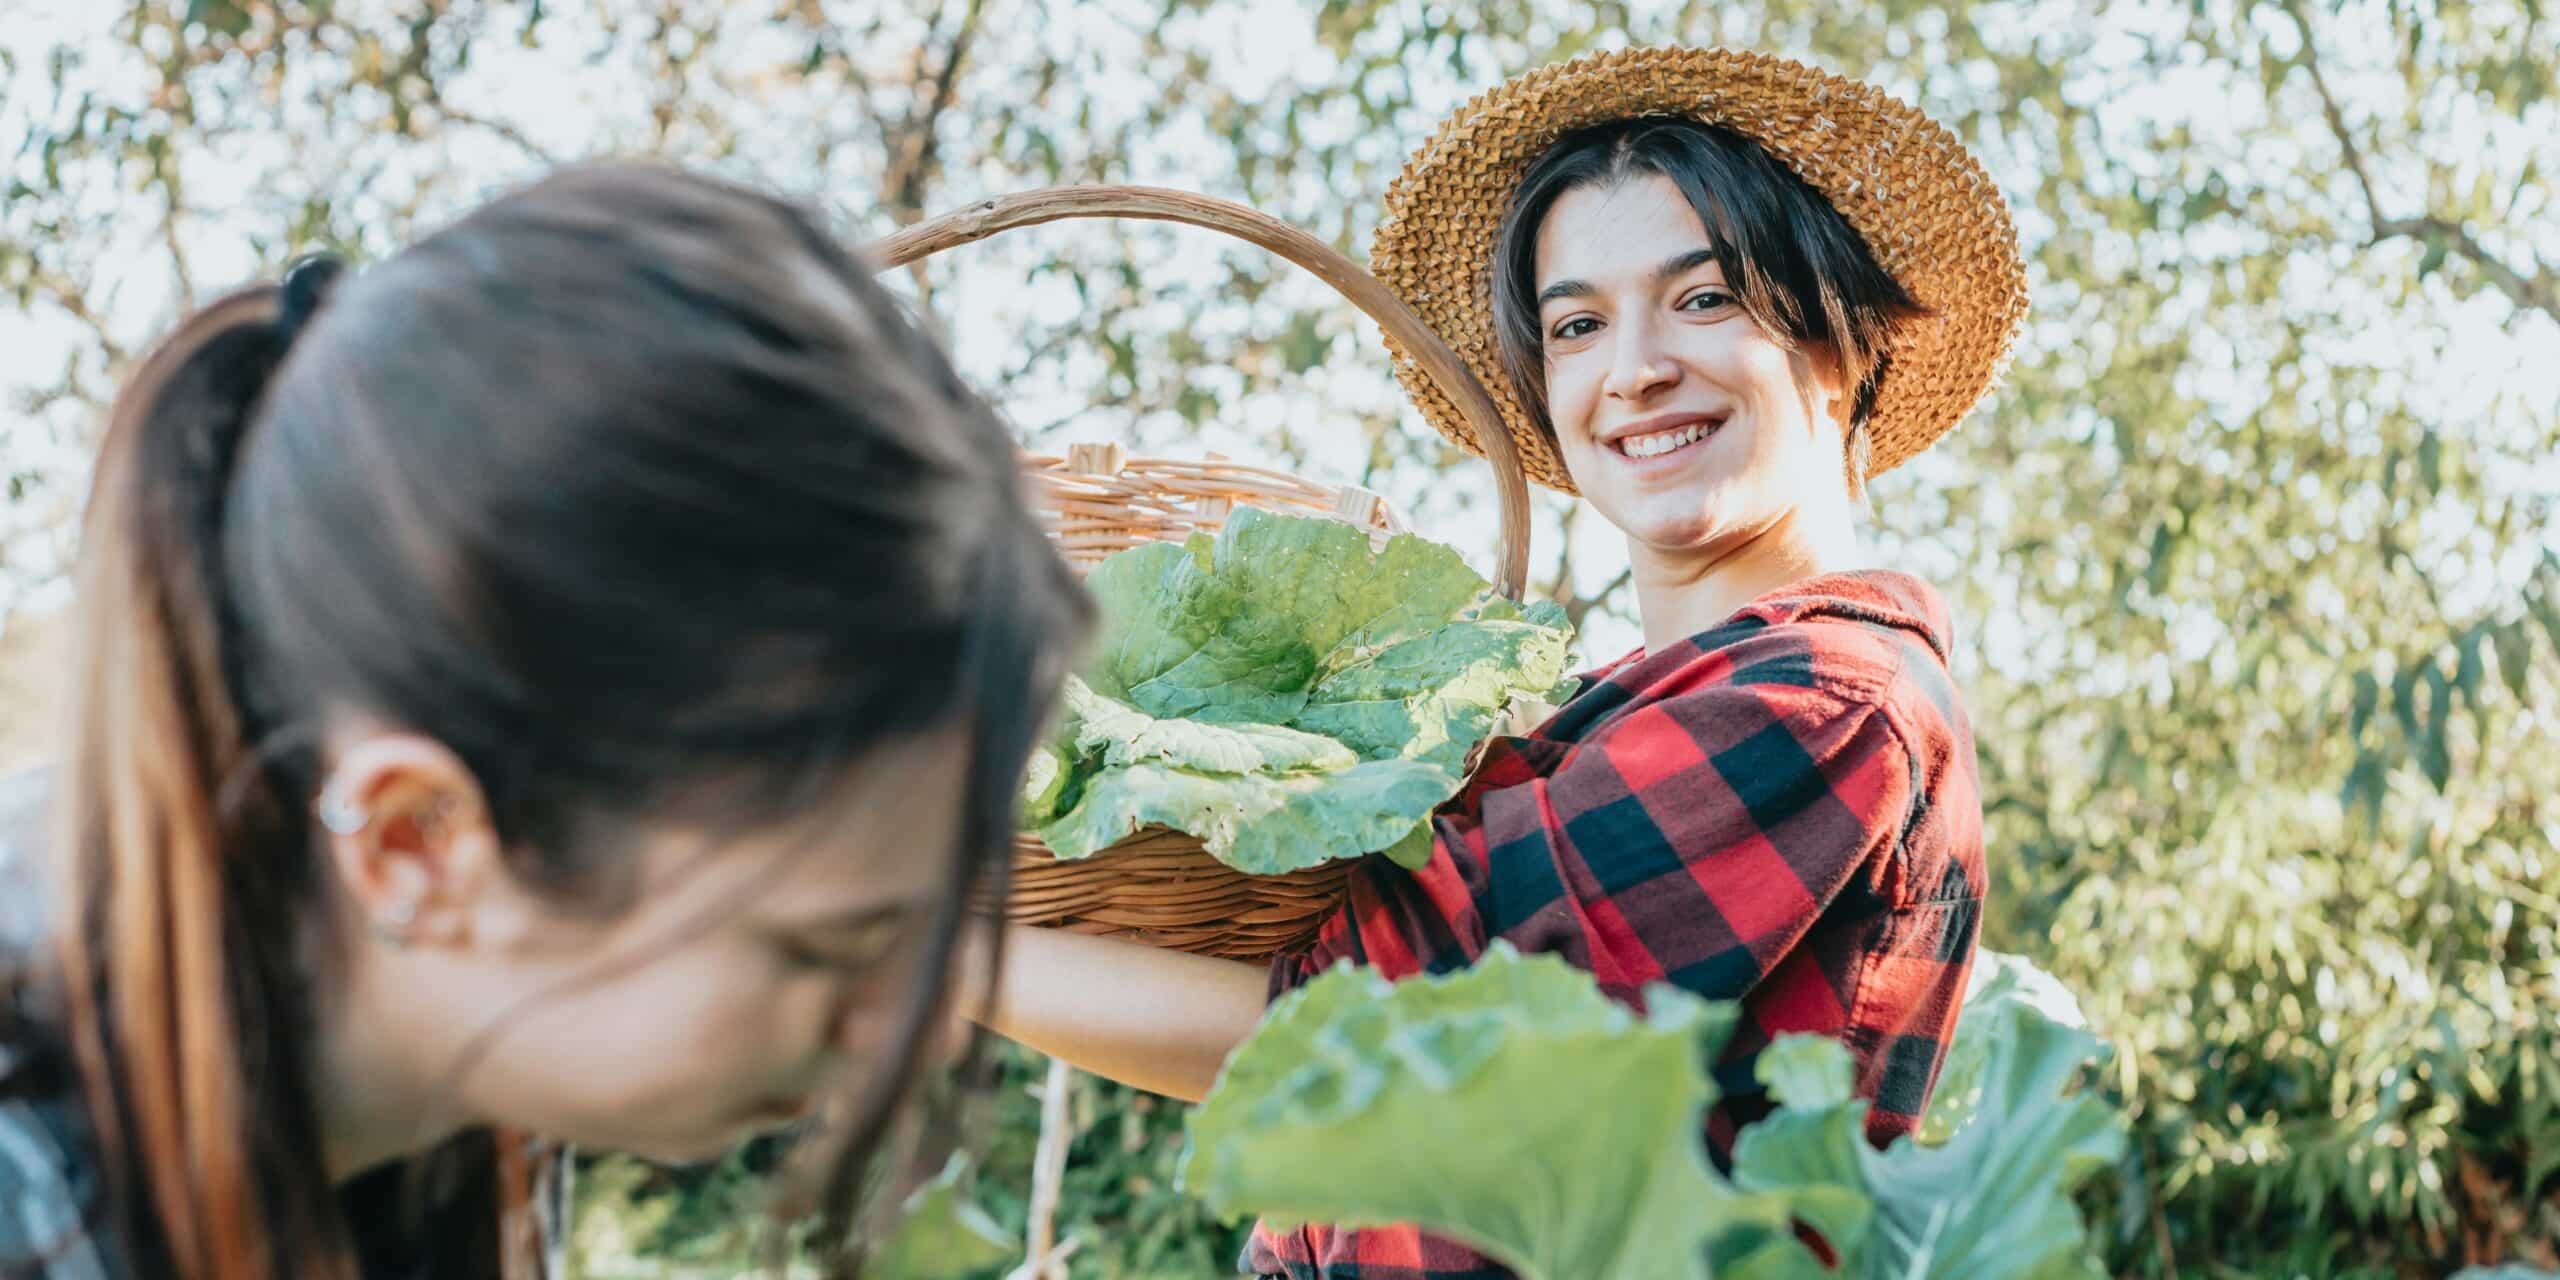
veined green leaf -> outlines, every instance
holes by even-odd
[[[1923,1145],[1940,1145],[1960,1130],[1981,1100],[1993,1041],[1982,1029],[1996,1022],[2001,1005],[2023,1004],[2048,1021],[2067,1028],[2086,1028],[2086,1019],[2077,998],[2056,979],[2022,957],[1989,951],[1977,953],[1969,979],[1962,1020],[1940,1068],[1937,1084],[1916,1136]]]
[[[1849,1100],[1836,1083],[1850,1068],[1846,1049],[1827,1037],[1783,1037],[1763,1054],[1756,1071],[1780,1105],[1771,1115],[1741,1132],[1734,1153],[1734,1182],[1746,1192],[1783,1198],[1793,1216],[1816,1228],[1841,1260],[1840,1274],[1872,1280],[1985,1277],[1995,1280],[2048,1280],[2096,1275],[2070,1189],[2119,1157],[2123,1140],[2117,1121],[2099,1100],[2069,1090],[2099,1043],[2078,1026],[2078,1003],[2051,978],[2014,957],[1984,956],[1939,1087],[1963,1097],[1937,1116],[1944,1139],[1930,1146],[1905,1136],[1878,1153],[1863,1138],[1867,1104]],[[1750,1267],[1757,1274],[1803,1274],[1819,1264],[1800,1243],[1753,1236],[1719,1238],[1715,1255],[1720,1275]]]
[[[1151,762],[1200,772],[1238,774],[1259,772],[1338,771],[1358,763],[1361,757],[1333,738],[1268,724],[1225,724],[1155,717],[1096,693],[1071,676],[1066,691],[1078,755],[1096,757],[1106,767]]]
[[[1043,744],[1036,747],[1027,765],[1023,786],[1022,823],[1037,827],[1053,819],[1068,782],[1067,768],[1063,755],[1054,747]]]
[[[1041,781],[1028,820],[1060,857],[1085,857],[1150,825],[1187,831],[1239,870],[1266,875],[1384,850],[1411,866],[1429,855],[1426,818],[1459,788],[1470,754],[1510,709],[1550,692],[1563,680],[1569,634],[1554,607],[1524,609],[1498,597],[1449,548],[1404,535],[1373,551],[1367,533],[1340,522],[1244,510],[1217,535],[1137,548],[1106,559],[1088,580],[1104,611],[1103,637],[1082,681],[1069,683],[1061,779]]]
[[[964,1196],[966,1162],[956,1155],[941,1174],[912,1194],[895,1231],[866,1261],[862,1274],[882,1280],[949,1280],[1003,1264],[1015,1256],[1016,1248],[1009,1236],[982,1210]]]
[[[1448,623],[1477,603],[1488,587],[1451,548],[1406,534],[1373,553],[1366,532],[1339,521],[1247,510],[1238,512],[1216,536],[1196,535],[1184,544],[1153,544],[1116,554],[1095,567],[1087,581],[1104,618],[1086,678],[1093,688],[1156,716],[1287,724],[1319,680],[1371,651]]]
[[[1780,1037],[1755,1063],[1777,1109],[1739,1135],[1731,1183],[1704,1168],[1697,1122],[1713,1091],[1705,1069],[1732,1026],[1732,1009],[1657,986],[1639,1016],[1605,999],[1591,979],[1550,957],[1522,958],[1499,942],[1473,969],[1390,985],[1366,970],[1340,967],[1275,1005],[1268,1023],[1231,1058],[1212,1097],[1192,1116],[1182,1182],[1219,1212],[1356,1225],[1406,1221],[1469,1242],[1532,1280],[1611,1275],[1777,1280],[1820,1269],[1792,1224],[1811,1226],[1857,1280],[2056,1280],[2095,1274],[2071,1189],[2121,1156],[2122,1132],[2104,1104],[2071,1088],[2099,1044],[2077,1025],[2077,1001],[2025,961],[1989,956],[1958,1034],[1975,1093],[1960,1124],[1936,1147],[1902,1139],[1881,1153],[1868,1145],[1847,1049],[1823,1036]]]
[[[1465,758],[1505,708],[1517,699],[1549,691],[1563,673],[1567,632],[1524,622],[1457,621],[1357,661],[1318,684],[1296,724],[1337,739],[1367,759],[1398,755],[1428,760],[1454,775],[1464,772]]]
[[[1521,958],[1500,942],[1475,966],[1454,975],[1389,984],[1365,969],[1337,968],[1276,1004],[1267,1023],[1227,1064],[1215,1093],[1191,1116],[1181,1184],[1222,1214],[1350,1224],[1408,1222],[1471,1242],[1530,1280],[1617,1276],[1705,1280],[1705,1237],[1735,1198],[1708,1167],[1699,1134],[1712,1089],[1703,1064],[1731,1029],[1733,1011],[1665,988],[1648,996],[1650,1012],[1640,1016],[1603,997],[1589,978],[1552,957]]]
[[[2070,1190],[2120,1157],[2124,1139],[2120,1122],[2098,1098],[2070,1091],[2083,1066],[2101,1047],[2089,1033],[2050,1021],[2022,1002],[1980,1010],[1991,1045],[1980,1104],[1966,1125],[1940,1147],[1922,1147],[1906,1138],[1867,1159],[1878,1206],[1878,1225],[1869,1245],[1878,1260],[1864,1272],[1871,1277],[1981,1277],[1985,1280],[2022,1280],[2099,1275],[2085,1248],[2085,1228],[2070,1198]]]
[[[1456,785],[1454,777],[1423,761],[1389,760],[1360,763],[1336,772],[1214,774],[1147,762],[1105,769],[1086,779],[1076,806],[1040,829],[1041,838],[1060,858],[1086,858],[1149,826],[1168,827],[1198,836],[1212,855],[1248,874],[1275,875],[1340,858],[1389,849],[1404,842]]]

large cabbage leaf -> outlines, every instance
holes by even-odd
[[[1916,1137],[1922,1146],[1939,1146],[1963,1126],[1982,1096],[1983,1078],[1997,1040],[1989,1031],[2003,1006],[2022,1003],[2052,1023],[2065,1028],[2086,1029],[2087,1022],[2077,998],[2055,978],[2021,957],[1993,952],[1978,953],[1969,978],[1963,1019],[1942,1063],[1937,1082]]]
[[[1251,874],[1272,874],[1383,850],[1408,859],[1427,850],[1427,816],[1457,790],[1472,752],[1511,708],[1553,693],[1564,673],[1569,630],[1553,606],[1519,607],[1496,597],[1451,549],[1407,534],[1373,550],[1367,533],[1337,521],[1243,510],[1217,535],[1123,551],[1098,565],[1087,580],[1103,616],[1092,658],[1071,688],[1062,732],[1035,757],[1025,791],[1025,821],[1059,857],[1085,857],[1153,825],[1198,835],[1214,855]]]
[[[2071,1188],[2120,1154],[2121,1129],[2102,1101],[2072,1088],[2099,1043],[2052,1015],[2070,1011],[2068,995],[2022,961],[1985,956],[1978,1000],[1963,1016],[1956,1047],[1979,1062],[1965,1116],[1943,1143],[1870,1147],[1848,1052],[1825,1037],[1781,1036],[1755,1063],[1776,1109],[1741,1132],[1729,1181],[1705,1165],[1698,1117],[1713,1093],[1706,1066],[1733,1023],[1733,1008],[1656,986],[1641,1016],[1607,1001],[1588,977],[1549,956],[1523,960],[1502,944],[1457,975],[1387,984],[1364,969],[1337,968],[1275,1005],[1266,1025],[1231,1058],[1211,1098],[1192,1115],[1183,1184],[1218,1213],[1354,1225],[1406,1221],[1470,1243],[1532,1280],[1627,1276],[1768,1280],[1824,1273],[1874,1280],[1950,1277],[2031,1280],[2092,1274]],[[1799,1227],[1817,1233],[1839,1264],[1833,1271],[1802,1241]]]
[[[2101,1044],[2077,1024],[2077,1003],[2051,978],[2017,957],[1985,955],[1939,1084],[1959,1099],[1938,1117],[1947,1133],[1933,1145],[1905,1136],[1879,1153],[1862,1137],[1868,1104],[1851,1098],[1849,1054],[1836,1041],[1812,1036],[1781,1037],[1755,1067],[1779,1106],[1741,1134],[1734,1150],[1734,1180],[1745,1190],[1788,1197],[1794,1213],[1826,1237],[1845,1276],[1881,1280],[1963,1277],[1985,1280],[2057,1280],[2096,1275],[2071,1189],[2121,1155],[2123,1136],[2116,1117],[2100,1099],[2072,1088]],[[1719,1242],[1719,1275],[1788,1277],[1821,1265],[1799,1241]],[[1850,1196],[1866,1204],[1864,1214],[1849,1208]]]
[[[1388,984],[1366,969],[1336,968],[1276,1003],[1267,1022],[1227,1063],[1214,1094],[1190,1116],[1182,1186],[1221,1214],[1352,1224],[1411,1222],[1469,1242],[1531,1280],[1612,1276],[1704,1279],[1708,1205],[1727,1197],[1705,1159],[1700,1134],[1713,1087],[1703,1065],[1732,1027],[1733,1011],[1666,990],[1642,1016],[1603,997],[1588,977],[1553,957],[1521,958],[1500,942],[1478,965],[1446,977]]]
[[[1086,857],[1150,825],[1182,830],[1200,837],[1210,853],[1248,874],[1273,875],[1336,857],[1400,848],[1422,820],[1455,787],[1451,776],[1425,762],[1392,759],[1362,762],[1334,771],[1212,773],[1145,761],[1100,769],[1084,782],[1079,803],[1041,829],[1042,840],[1061,858]]]

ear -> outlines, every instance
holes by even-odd
[[[472,942],[474,920],[488,900],[505,892],[501,848],[475,776],[449,749],[432,739],[409,733],[388,732],[363,736],[344,746],[318,799],[316,813],[329,858],[350,903],[375,936],[390,945],[466,946]]]
[[[1826,419],[1838,428],[1844,442],[1854,427],[1855,401],[1841,360],[1836,352],[1825,344],[1809,343],[1790,353],[1791,372],[1819,418]]]

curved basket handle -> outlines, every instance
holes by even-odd
[[[1492,398],[1456,354],[1381,282],[1326,243],[1298,228],[1239,203],[1172,189],[1121,185],[1082,185],[1039,189],[989,200],[906,228],[863,248],[874,268],[885,270],[1016,228],[1069,219],[1126,218],[1182,223],[1225,233],[1263,248],[1313,273],[1370,316],[1414,359],[1464,415],[1498,481],[1501,542],[1497,587],[1512,600],[1523,599],[1527,582],[1529,518],[1527,484],[1511,437]]]

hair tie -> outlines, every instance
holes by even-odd
[[[289,348],[330,295],[346,268],[344,261],[326,253],[308,256],[297,261],[287,270],[281,285],[281,307],[277,324],[285,345]]]

